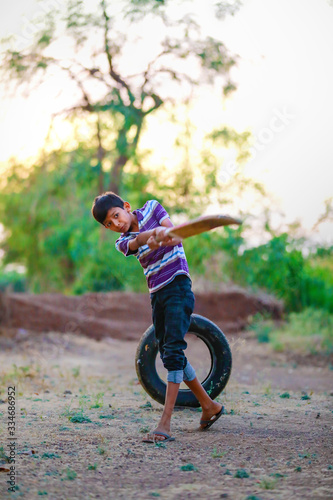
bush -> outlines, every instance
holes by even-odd
[[[268,319],[266,316],[262,316],[259,312],[253,318],[248,328],[254,332],[259,343],[268,343],[270,340],[270,335],[272,331],[275,327],[273,320]]]
[[[229,255],[234,256],[228,263],[228,273],[231,280],[244,286],[250,286],[254,291],[265,290],[283,301],[288,312],[300,311],[308,307],[314,307],[327,310],[333,314],[333,275],[332,271],[333,265],[332,253],[330,249],[317,249],[316,253],[304,258],[301,250],[305,241],[293,239],[285,233],[271,239],[268,243],[254,248],[247,249],[241,254],[231,249]]]
[[[25,275],[14,271],[7,272],[3,270],[0,270],[0,292],[8,291],[11,292],[25,292],[27,289],[27,283]]]
[[[285,325],[279,328],[275,327],[273,322],[257,314],[249,328],[255,332],[259,342],[270,342],[274,350],[281,351],[290,350],[304,354],[321,354],[328,355],[333,353],[333,315],[325,310],[311,308],[307,308],[301,312],[289,314],[288,319]]]
[[[270,336],[272,345],[275,350],[282,350],[291,349],[302,353],[323,354],[329,355],[333,353],[333,315],[324,310],[320,310],[312,308],[308,308],[299,313],[291,313],[287,324],[282,328],[275,331],[271,332]]]

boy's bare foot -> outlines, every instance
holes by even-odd
[[[223,405],[213,401],[212,400],[212,404],[207,408],[202,408],[202,416],[201,420],[204,421],[208,421],[222,410]],[[203,424],[205,425],[200,425],[200,428],[203,429],[205,428],[207,424]]]

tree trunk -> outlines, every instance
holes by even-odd
[[[123,169],[128,160],[128,156],[124,155],[119,155],[116,159],[112,167],[110,175],[110,190],[119,195],[120,194],[120,190],[122,177]]]
[[[97,124],[97,136],[98,142],[97,157],[99,169],[99,177],[98,182],[99,194],[102,194],[104,191],[104,184],[103,161],[105,157],[105,150],[102,144],[101,133],[100,121],[100,117],[98,115]]]

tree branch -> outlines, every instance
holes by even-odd
[[[97,137],[98,141],[97,158],[99,166],[99,190],[100,194],[104,191],[103,180],[103,161],[105,157],[105,150],[102,144],[101,132],[100,117],[98,113],[97,118]]]
[[[155,104],[151,108],[144,112],[143,113],[144,117],[145,116],[149,114],[160,107],[163,103],[164,102],[158,95],[154,94],[149,94],[149,96],[153,99]]]
[[[79,106],[83,109],[85,109],[88,111],[92,111],[94,110],[93,106],[90,101],[90,99],[83,85],[83,84],[70,68],[63,66],[57,61],[55,61],[55,64],[62,70],[67,72],[72,80],[77,84],[81,91],[83,96],[83,98],[86,104],[86,106]]]
[[[72,63],[80,67],[82,71],[80,72],[84,72],[89,74],[88,75],[100,81],[106,85],[110,90],[114,90],[114,86],[109,83],[105,80],[104,76],[100,70],[99,68],[88,68],[81,63],[77,61],[73,60],[71,60]]]
[[[109,18],[106,11],[105,0],[101,0],[101,4],[103,13],[104,21],[104,42],[105,52],[108,60],[110,76],[126,90],[131,104],[133,104],[135,100],[135,97],[132,92],[128,84],[121,78],[119,74],[115,72],[112,61],[112,56],[110,50],[108,35],[109,35],[109,25],[108,27]]]

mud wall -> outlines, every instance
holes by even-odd
[[[119,339],[137,340],[151,323],[151,310],[149,294],[142,294],[113,292],[111,293],[91,293],[80,296],[66,296],[59,294],[49,294],[35,295],[19,293],[0,294],[0,326],[4,327],[29,330],[40,332],[53,331],[82,334],[98,339],[108,336]],[[195,294],[196,300],[194,312],[205,316],[218,325],[226,334],[245,329],[250,316],[258,312],[268,311],[274,318],[279,319],[282,314],[282,305],[273,299],[263,296],[256,296],[240,291],[228,291],[220,293]]]

